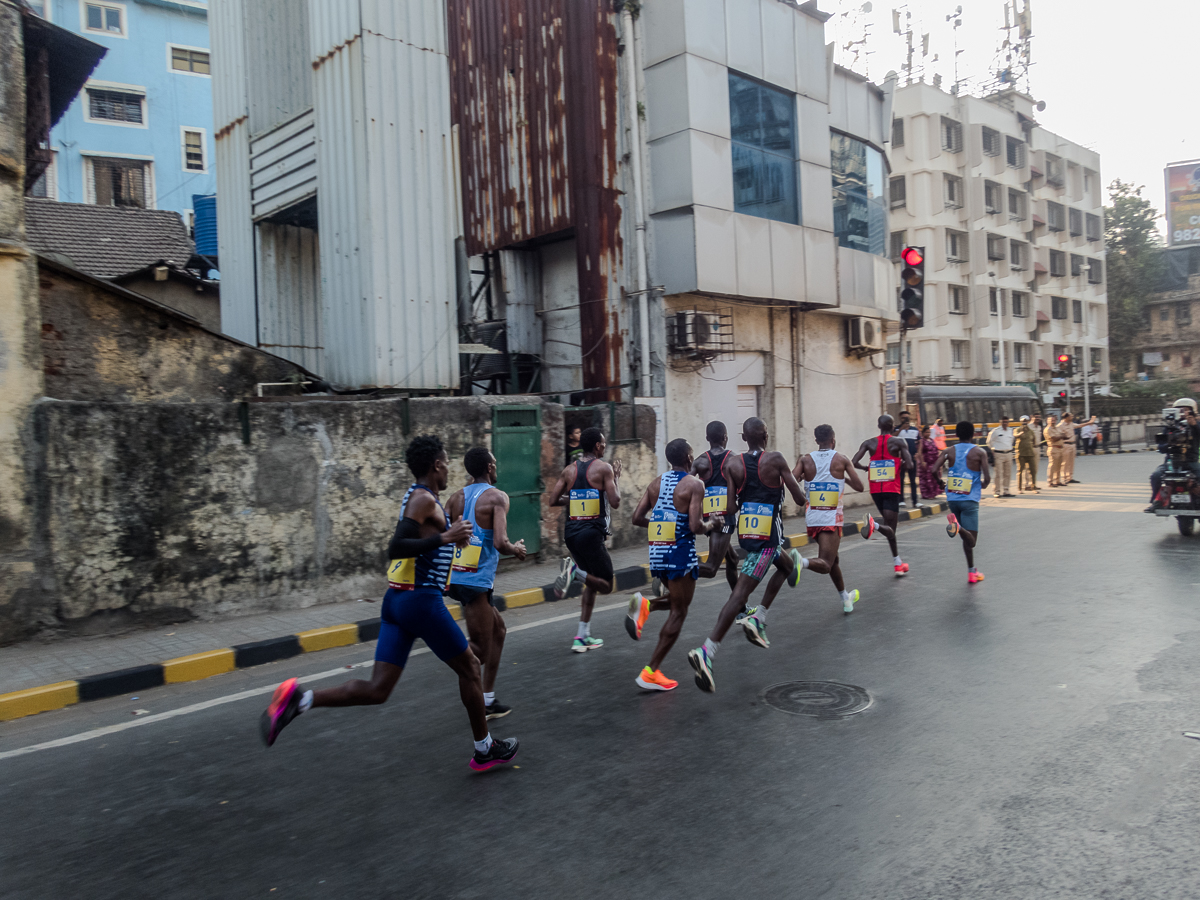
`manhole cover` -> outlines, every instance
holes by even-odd
[[[866,709],[872,702],[869,693],[861,687],[826,681],[801,681],[776,684],[768,687],[764,693],[764,701],[772,707],[785,713],[825,719],[849,717]]]

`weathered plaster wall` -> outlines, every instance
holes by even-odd
[[[218,287],[199,285],[199,291],[196,284],[182,277],[171,277],[160,282],[146,274],[141,274],[136,277],[121,280],[121,286],[185,313],[197,319],[204,327],[217,332],[221,332],[220,300]]]

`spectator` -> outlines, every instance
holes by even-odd
[[[1074,468],[1077,450],[1078,434],[1077,427],[1072,412],[1068,412],[1063,415],[1060,427],[1063,437],[1063,448],[1064,452],[1062,473],[1064,477],[1060,478],[1061,484],[1080,483],[1074,477]]]
[[[1084,454],[1091,455],[1095,455],[1097,439],[1099,432],[1095,417],[1093,417],[1083,424],[1080,430],[1081,441]]]
[[[905,411],[900,413],[900,420],[895,435],[905,440],[910,454],[915,461],[921,431],[912,422],[910,413]],[[918,496],[917,471],[905,469],[901,474],[901,506],[905,505],[903,498],[904,481],[906,477],[911,487],[912,504],[914,508],[919,506]]]
[[[1011,480],[1013,470],[1015,435],[1007,415],[1001,415],[999,426],[991,430],[987,436],[986,443],[994,453],[995,466],[994,497],[1010,497],[1015,496],[1010,492]]]
[[[1034,436],[1036,451],[1039,456],[1046,456],[1043,419],[1040,415],[1034,414],[1029,424]]]
[[[930,426],[931,437],[939,451],[946,449],[946,434],[944,426],[944,419],[940,417],[935,420],[934,425]]]
[[[566,459],[566,465],[569,465],[583,455],[583,450],[580,444],[581,438],[581,428],[577,427],[572,427],[567,434]]]
[[[1051,487],[1065,486],[1067,482],[1063,475],[1063,467],[1065,454],[1064,445],[1065,431],[1072,430],[1067,426],[1060,425],[1056,416],[1050,413],[1044,433],[1045,441],[1047,445],[1049,458],[1048,482]]]
[[[921,429],[916,458],[921,495],[922,499],[932,499],[937,497],[945,488],[934,466],[940,452],[932,436],[932,426],[925,426]]]
[[[1038,492],[1036,482],[1039,465],[1038,448],[1039,437],[1034,430],[1029,415],[1023,415],[1020,420],[1020,425],[1015,431],[1018,491]]]

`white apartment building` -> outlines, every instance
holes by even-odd
[[[905,245],[926,247],[925,327],[909,332],[903,349],[894,333],[887,355],[893,365],[902,361],[912,381],[1022,382],[1047,391],[1056,356],[1065,351],[1075,357],[1077,372],[1088,359],[1095,381],[1109,381],[1100,155],[1038,126],[1035,103],[1031,97],[1010,89],[985,98],[954,96],[923,82],[896,90],[891,147],[889,252],[895,261]]]

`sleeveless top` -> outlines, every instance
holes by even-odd
[[[443,594],[449,579],[451,562],[454,552],[454,544],[443,544],[414,558],[390,560],[388,575],[389,587],[398,590],[435,590]],[[403,518],[409,499],[416,489],[429,490],[444,513],[444,508],[431,489],[421,484],[414,484],[407,491],[402,502],[401,518]],[[447,529],[449,526],[449,517],[446,515]]]
[[[658,500],[650,513],[648,531],[650,567],[652,571],[667,570],[689,570],[700,565],[695,545],[695,536],[691,531],[689,513],[677,511],[674,501],[675,488],[686,473],[673,469],[660,476],[660,488]]]
[[[843,526],[844,522],[843,501],[845,478],[833,478],[830,470],[831,462],[838,451],[831,450],[817,450],[810,453],[816,467],[815,476],[807,483],[806,526],[811,527]]]
[[[500,554],[494,544],[494,529],[483,529],[476,520],[475,511],[477,501],[482,494],[493,486],[485,483],[467,485],[464,489],[464,506],[463,517],[473,523],[473,532],[465,546],[454,545],[454,549],[450,582],[453,584],[479,588],[485,590],[493,587]]]
[[[946,493],[948,501],[979,501],[981,497],[982,473],[968,468],[967,461],[971,450],[975,445],[971,443],[961,443],[954,446],[954,461],[950,466],[946,482]],[[959,452],[959,448],[965,448],[965,452]]]
[[[880,434],[876,439],[876,448],[871,454],[871,460],[869,466],[870,493],[902,493],[901,480],[903,459],[894,455],[888,450],[889,436]]]
[[[705,490],[703,505],[703,514],[705,519],[712,515],[727,515],[729,511],[728,480],[725,471],[725,465],[730,454],[728,450],[721,451],[719,455],[714,456],[711,450],[704,453],[710,460],[710,476],[704,480]]]
[[[759,464],[764,451],[753,451],[741,455],[745,471],[745,480],[738,494],[740,505],[738,520],[738,533],[739,545],[748,552],[756,552],[780,546],[783,484],[773,488],[764,484],[759,478]]]
[[[611,533],[610,512],[608,506],[606,492],[591,486],[587,479],[587,471],[596,460],[592,458],[585,463],[581,460],[576,462],[576,475],[569,492],[568,518],[565,533],[569,535],[590,529],[599,529],[606,535]]]

